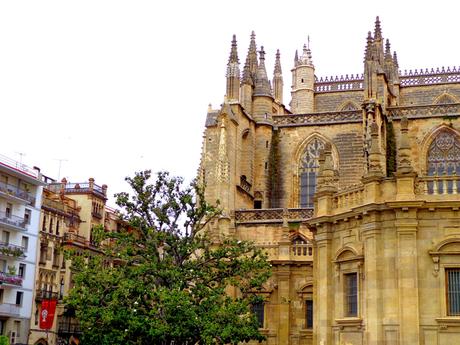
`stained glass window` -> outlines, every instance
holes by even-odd
[[[319,165],[319,156],[321,152],[324,148],[324,142],[317,138],[315,138],[308,144],[300,159],[300,207],[305,208],[313,208],[313,198],[316,188],[316,182]]]

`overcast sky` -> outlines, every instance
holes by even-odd
[[[300,50],[309,36],[317,76],[363,73],[362,63],[367,32],[373,30],[375,15],[380,16],[384,38],[389,38],[393,49],[397,51],[401,70],[406,69],[460,65],[459,22],[460,1],[288,1],[233,0],[229,1],[134,1],[63,1],[33,1],[0,1],[0,112],[3,124],[0,139],[1,153],[17,160],[32,166],[39,166],[44,174],[57,178],[59,171],[59,159],[63,159],[59,175],[73,182],[82,182],[93,176],[98,184],[108,183],[110,195],[125,188],[124,177],[142,169],[168,170],[189,180],[195,176],[199,161],[206,112],[209,102],[216,108],[223,100],[225,89],[225,72],[233,33],[237,35],[238,51],[242,69],[246,55],[251,30],[256,31],[256,45],[265,47],[267,71],[271,79],[275,51],[280,48],[285,87],[285,104],[289,103],[290,72],[296,48]]]

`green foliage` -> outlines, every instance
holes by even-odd
[[[396,144],[393,123],[391,122],[386,122],[386,138],[387,136],[386,154],[387,176],[392,176],[392,175],[396,170]]]
[[[211,221],[220,215],[219,210],[204,201],[203,190],[194,183],[185,189],[181,178],[170,177],[168,173],[159,173],[156,181],[150,184],[151,171],[144,171],[127,180],[134,192],[132,196],[126,193],[117,194],[117,203],[124,211],[122,217],[130,225],[118,233],[107,233],[95,227],[93,234],[101,243],[111,243],[104,247],[104,255],[72,255],[72,264],[75,285],[66,300],[67,307],[75,310],[83,332],[83,343],[88,344],[176,344],[236,344],[244,341],[265,339],[258,331],[257,319],[250,312],[250,305],[257,298],[255,294],[270,275],[270,266],[264,254],[250,243],[228,239],[217,245],[212,243],[206,233]],[[237,292],[231,298],[229,292]],[[108,258],[112,264],[107,265]]]
[[[10,343],[8,337],[3,335],[0,335],[0,345],[10,345]]]

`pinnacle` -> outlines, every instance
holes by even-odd
[[[394,64],[396,67],[397,68],[399,67],[398,58],[397,60],[397,55],[396,51],[394,51],[393,56],[393,60]]]
[[[390,39],[386,39],[385,50],[385,59],[391,60],[392,59],[391,50],[391,46],[389,40]]]
[[[233,38],[231,44],[231,50],[228,64],[233,63],[239,63],[239,61],[237,51],[237,46],[236,35],[233,35]]]
[[[375,40],[381,40],[382,38],[382,36],[381,25],[380,20],[378,15],[376,18],[375,24],[374,35]]]
[[[279,49],[278,48],[276,53],[275,60],[274,74],[281,74],[282,72],[281,70],[280,55]]]

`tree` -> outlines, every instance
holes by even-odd
[[[251,305],[261,301],[257,293],[270,274],[270,266],[264,253],[250,243],[229,238],[222,241],[217,245],[211,242],[207,229],[221,214],[219,210],[205,201],[203,191],[195,182],[184,188],[182,178],[171,177],[167,172],[158,173],[156,181],[150,185],[151,171],[144,171],[126,179],[134,192],[132,196],[127,193],[117,193],[117,203],[123,210],[122,216],[129,226],[119,232],[111,233],[99,229],[95,234],[95,240],[103,244],[103,255],[72,255],[74,286],[66,300],[68,308],[74,309],[82,330],[84,344],[190,344],[235,344],[244,341],[265,339],[258,330],[258,322],[250,310]],[[229,291],[237,291],[231,297]]]

